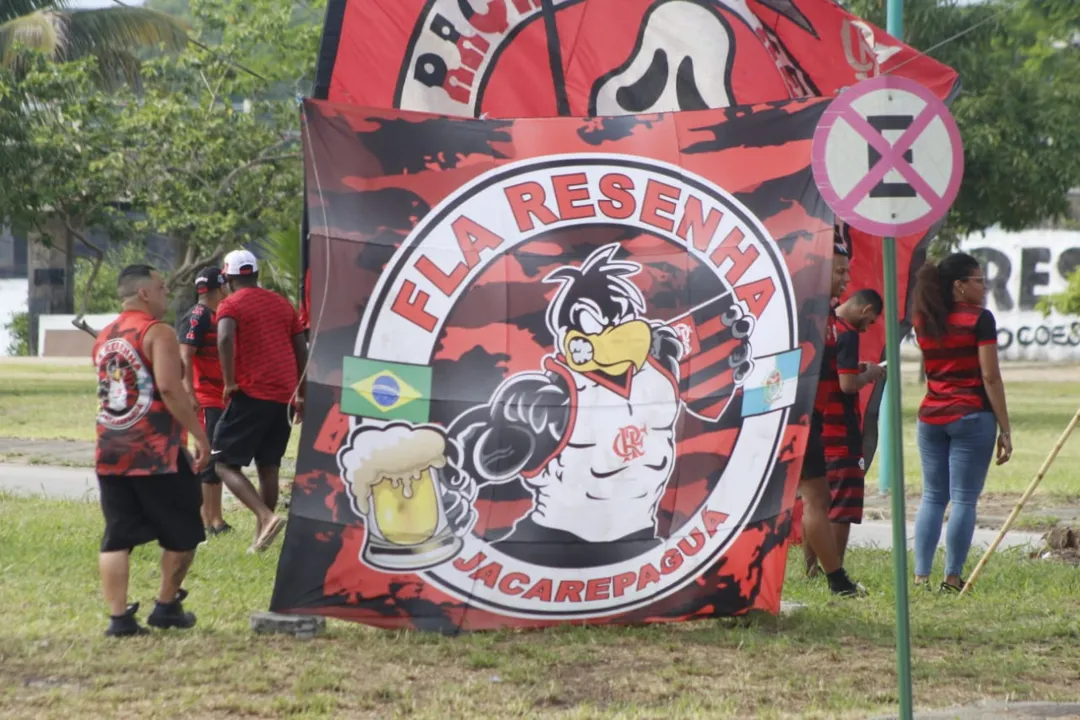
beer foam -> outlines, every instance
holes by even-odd
[[[371,488],[384,480],[389,480],[395,488],[401,488],[405,498],[413,497],[413,483],[420,480],[422,473],[429,468],[443,468],[446,464],[446,441],[442,434],[432,428],[419,428],[397,425],[384,428],[367,428],[357,436],[352,446],[342,457],[341,461],[347,479],[351,480],[352,494],[361,513],[368,514],[370,507]]]

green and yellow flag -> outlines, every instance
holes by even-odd
[[[419,423],[426,422],[429,418],[431,381],[431,367],[373,360],[353,357],[345,357],[343,363],[341,411],[346,414],[374,418],[404,420]]]

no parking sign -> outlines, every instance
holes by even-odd
[[[963,172],[963,153],[959,130],[947,107],[924,86],[903,77],[884,75],[856,84],[834,99],[819,122],[813,138],[812,157],[815,182],[823,198],[836,215],[855,228],[874,235],[895,237],[925,231],[947,213],[959,190]]]

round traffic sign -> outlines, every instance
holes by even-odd
[[[832,101],[819,122],[812,141],[812,165],[815,182],[824,200],[837,216],[859,230],[875,235],[896,237],[925,231],[947,213],[959,190],[963,169],[963,153],[959,130],[947,107],[929,89],[907,78],[885,75],[866,80],[848,89]]]

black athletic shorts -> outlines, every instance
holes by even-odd
[[[105,530],[101,545],[101,552],[128,550],[156,539],[165,550],[184,552],[193,550],[206,538],[201,515],[202,495],[199,482],[181,451],[177,473],[145,476],[98,476],[101,505],[105,521]]]
[[[213,461],[236,467],[246,467],[254,459],[256,466],[279,468],[291,435],[290,410],[288,404],[253,398],[238,391],[231,396],[229,403],[218,422],[212,442]]]
[[[214,437],[216,427],[224,411],[219,408],[203,408],[200,412],[200,419],[203,425],[208,438],[212,441]],[[214,462],[209,462],[199,476],[202,482],[206,484],[220,484],[222,479],[217,475]]]
[[[802,473],[802,477],[807,479],[826,478],[826,465],[823,438],[823,417],[818,413],[813,411],[806,448]]]

